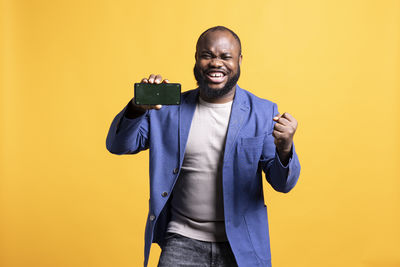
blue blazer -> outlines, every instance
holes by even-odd
[[[259,98],[236,85],[236,91],[232,106],[224,153],[222,177],[223,181],[223,195],[226,232],[231,247],[239,267],[271,266],[271,261],[267,209],[264,203],[262,184],[262,171],[265,172],[267,180],[276,191],[287,193],[294,187],[299,177],[300,171],[300,164],[293,145],[292,154],[287,166],[283,166],[278,156],[272,135],[274,124],[273,117],[278,114],[277,105],[267,100]],[[115,117],[110,127],[106,142],[107,149],[113,154],[134,154],[149,148],[150,182],[150,193],[149,210],[145,232],[145,255],[144,266],[147,266],[151,243],[157,243],[162,246],[168,222],[170,218],[169,200],[180,171],[183,159],[191,123],[200,89],[184,92],[181,96],[181,106],[163,106],[161,110],[150,110],[138,118],[130,119],[123,117],[127,106]]]

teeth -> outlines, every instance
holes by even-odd
[[[221,73],[210,73],[209,75],[212,77],[221,77],[224,75]]]

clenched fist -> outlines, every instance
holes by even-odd
[[[293,137],[297,128],[298,124],[296,119],[290,114],[285,112],[281,115],[279,114],[272,119],[277,123],[275,123],[273,132],[274,142],[276,146],[280,160],[285,166],[288,163],[291,152],[293,141]]]

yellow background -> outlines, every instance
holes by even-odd
[[[118,156],[110,154],[105,147],[105,138],[111,121],[133,95],[133,83],[152,73],[160,73],[172,82],[181,82],[185,91],[195,87],[193,73],[195,43],[200,33],[211,26],[224,25],[236,31],[243,43],[242,75],[238,84],[261,97],[277,102],[281,112],[290,112],[299,122],[295,142],[302,166],[300,181],[290,194],[279,194],[266,184],[264,188],[269,209],[273,267],[316,266],[387,267],[400,266],[400,109],[400,0],[345,0],[193,1],[89,1],[1,0],[0,13],[0,72],[1,90],[0,101],[0,267],[116,267],[141,266],[143,262],[144,230],[149,193],[148,176],[148,154]],[[153,244],[149,266],[156,266],[160,249]]]

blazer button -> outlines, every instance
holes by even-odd
[[[177,174],[179,170],[178,168],[175,168],[173,171],[174,174]]]
[[[154,221],[155,219],[155,215],[151,214],[149,217],[150,221]]]
[[[168,194],[167,192],[163,192],[161,195],[163,196],[161,197],[165,197],[169,195]]]

